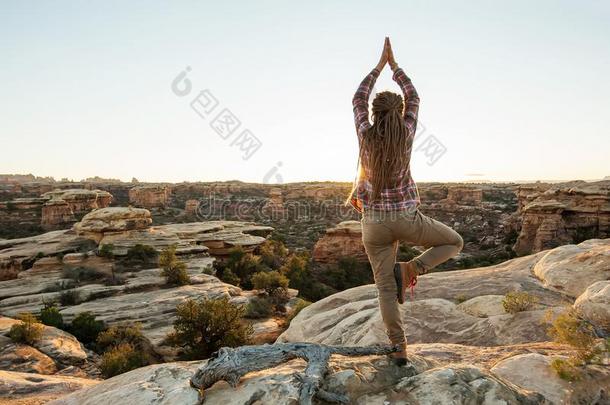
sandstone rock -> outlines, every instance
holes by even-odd
[[[189,215],[197,215],[197,211],[199,207],[200,203],[200,201],[196,199],[190,199],[185,202],[185,213]]]
[[[169,197],[171,193],[171,189],[167,186],[146,185],[148,186],[137,186],[129,190],[129,198],[130,204],[138,207],[150,209],[151,208],[166,207],[168,204]]]
[[[455,304],[447,300],[430,298],[407,302],[400,308],[408,341],[414,343],[437,341],[485,346],[522,343],[549,340],[545,327],[542,323],[545,314],[543,310],[521,312],[515,315],[499,315],[482,318],[475,317],[459,310]],[[302,341],[329,344],[360,345],[387,344],[388,342],[375,295],[371,286],[363,286],[341,292],[314,303],[301,311],[291,322],[290,327],[278,338],[278,342],[293,342]]]
[[[220,256],[226,255],[231,249],[239,246],[249,253],[265,241],[265,237],[258,235],[267,235],[274,229],[270,227],[257,225],[253,223],[236,221],[208,221],[191,223],[160,225],[143,230],[105,233],[99,245],[110,244],[114,245],[114,255],[126,255],[129,248],[137,244],[149,245],[160,251],[172,245],[177,245],[177,254],[195,254],[207,252]]]
[[[44,374],[53,374],[58,371],[55,363],[51,358],[31,346],[20,344],[11,343],[0,348],[0,370],[14,371],[21,372]]]
[[[163,355],[167,353],[167,348],[161,347],[167,334],[173,330],[176,306],[189,298],[198,299],[205,298],[238,297],[241,291],[238,287],[223,283],[215,277],[199,274],[205,280],[202,284],[190,285],[167,289],[147,291],[107,297],[64,308],[60,311],[67,323],[79,313],[88,311],[95,315],[97,319],[103,320],[110,325],[126,321],[142,323],[142,333],[151,342],[158,353]]]
[[[28,404],[43,403],[66,394],[79,390],[86,387],[90,387],[98,383],[98,381],[89,379],[64,376],[35,374],[0,370],[0,402],[5,400],[9,403],[20,403],[16,401],[25,401],[21,404]]]
[[[41,352],[58,362],[68,365],[81,363],[87,359],[87,355],[83,347],[74,336],[62,330],[49,326],[45,325],[40,339],[32,345]],[[0,334],[7,335],[14,324],[21,323],[18,320],[0,316]]]
[[[312,256],[315,261],[322,263],[336,263],[340,258],[347,257],[351,257],[363,262],[369,261],[362,242],[362,231],[360,222],[356,221],[345,221],[340,223],[335,227],[328,229],[323,237],[318,241],[314,247]]]
[[[74,226],[74,230],[79,234],[93,239],[99,242],[103,237],[105,233],[112,232],[121,232],[148,228],[152,222],[151,216],[149,211],[145,209],[128,207],[109,207],[93,211],[83,217],[81,221]]]
[[[448,188],[447,199],[455,202],[459,204],[470,205],[477,205],[481,203],[483,198],[483,190],[480,188],[469,186],[452,186]]]
[[[603,240],[590,240],[577,245],[568,245],[559,247],[549,251],[534,265],[534,274],[543,282],[545,287],[556,290],[575,298],[582,294],[588,286],[598,281],[610,279],[610,239]]]
[[[496,375],[524,389],[541,393],[549,401],[554,404],[603,403],[609,399],[607,388],[610,384],[610,371],[601,367],[589,366],[584,380],[577,381],[572,383],[561,379],[551,367],[551,357],[535,353],[531,353],[511,357],[496,364],[491,370]]]
[[[416,290],[416,301],[405,303],[401,309],[407,335],[411,342],[431,342],[438,341],[482,345],[511,344],[549,340],[543,320],[546,307],[558,312],[566,305],[573,303],[561,294],[576,296],[592,283],[605,278],[609,264],[610,240],[591,240],[576,246],[559,247],[550,251],[508,261],[499,265],[476,269],[432,273],[420,277]],[[304,309],[291,323],[290,327],[279,337],[278,341],[305,341],[330,344],[367,344],[387,342],[377,306],[377,293],[373,284],[340,292],[317,302]],[[539,305],[529,310],[512,315],[500,313],[500,297],[511,291],[525,291],[537,298]],[[453,302],[459,297],[473,298],[485,295],[495,295],[496,310],[492,309],[485,319],[473,316],[463,311],[483,298],[458,307]],[[570,284],[559,291],[563,294],[556,293],[558,280],[570,280]],[[533,277],[532,268],[541,281]]]
[[[4,240],[0,241],[0,280],[9,280],[17,277],[20,271],[27,269],[37,260],[46,256],[54,256],[60,253],[74,252],[92,243],[69,231],[64,230],[60,231],[53,231],[32,237],[15,239]]]
[[[515,252],[522,255],[536,252],[563,244],[577,242],[587,239],[596,238],[606,238],[610,236],[610,181],[604,181],[589,183],[580,181],[554,185],[526,185],[519,187],[518,193],[519,199],[519,209],[522,216],[522,224],[521,231],[514,247]]]
[[[430,403],[533,404],[542,403],[542,395],[523,390],[504,382],[482,369],[472,366],[441,366],[413,354],[411,366],[399,368],[395,366],[384,356],[373,356],[353,358],[339,356],[330,358],[329,373],[322,388],[346,393],[353,404],[414,403],[426,404]],[[105,401],[118,404],[139,403],[173,404],[178,403],[186,405],[198,403],[197,391],[188,385],[189,379],[197,368],[204,366],[205,361],[187,363],[181,362],[149,366],[126,373],[89,388],[74,393],[55,401],[51,405],[84,405],[95,404]],[[295,404],[300,384],[294,375],[306,366],[303,360],[294,360],[274,368],[251,373],[244,376],[235,388],[223,382],[216,384],[205,391],[207,403],[222,405],[252,403],[265,403],[281,405]]]
[[[501,295],[482,295],[468,300],[458,305],[457,308],[473,316],[482,318],[492,316],[506,314],[502,303],[505,297]]]
[[[105,191],[99,190],[77,189],[58,189],[51,192],[43,193],[42,198],[49,199],[42,208],[42,212],[41,225],[43,229],[48,230],[62,229],[74,223],[87,213],[95,209],[108,207],[112,200],[112,195]]]
[[[404,397],[409,403],[428,404],[465,404],[469,403],[494,404],[527,404],[536,405],[541,403],[543,399],[542,395],[518,389],[474,367],[457,365],[452,367],[447,367],[429,370],[415,376],[405,378],[395,386],[395,390]],[[371,403],[362,400],[362,404]],[[390,399],[391,395],[382,399]]]
[[[574,307],[579,314],[598,328],[603,329],[610,330],[610,281],[599,281],[589,286],[576,300],[574,304]]]

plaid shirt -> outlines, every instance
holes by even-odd
[[[358,168],[358,175],[348,201],[359,212],[369,209],[388,211],[400,210],[408,208],[417,207],[420,203],[419,193],[416,185],[411,176],[409,163],[397,175],[392,187],[383,189],[378,200],[371,201],[373,188],[369,180],[371,172],[361,161]],[[393,74],[393,80],[397,82],[403,93],[405,104],[403,116],[408,138],[406,154],[410,157],[417,123],[419,104],[419,97],[411,81],[400,67]],[[361,147],[363,134],[372,126],[369,120],[368,101],[372,89],[380,73],[378,69],[373,69],[362,81],[353,98],[353,108],[357,133],[360,147]]]

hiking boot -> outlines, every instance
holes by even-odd
[[[392,357],[393,361],[397,366],[401,367],[406,365],[408,361],[407,358],[406,347],[406,343],[398,345],[400,347],[400,351],[392,353],[391,354],[390,356]]]
[[[417,265],[412,261],[410,262],[397,262],[394,267],[394,274],[397,286],[397,299],[400,305],[405,302],[406,291],[409,286],[413,286],[416,284],[418,272]]]

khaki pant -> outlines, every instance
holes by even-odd
[[[397,287],[393,272],[399,240],[417,246],[423,246],[428,249],[417,257],[413,259],[420,269],[420,273],[424,273],[459,253],[463,246],[463,240],[457,232],[440,222],[426,216],[417,209],[408,209],[400,211],[365,211],[362,216],[362,239],[373,271],[381,313],[389,339],[392,344],[401,344],[406,342],[397,299]]]

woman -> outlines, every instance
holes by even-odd
[[[398,304],[404,303],[407,288],[415,285],[418,276],[456,255],[463,248],[463,241],[459,234],[445,225],[422,214],[418,208],[420,201],[417,187],[411,176],[410,159],[417,122],[419,98],[411,81],[395,61],[389,38],[386,38],[383,53],[377,66],[362,81],[353,99],[355,121],[359,142],[359,173],[348,201],[362,214],[362,239],[373,270],[381,314],[391,344],[399,346],[400,351],[392,354],[398,365],[407,364],[406,341]],[[369,121],[368,99],[375,82],[387,62],[393,71],[393,79],[400,87],[404,97],[388,91],[378,93],[372,103],[372,125]],[[427,248],[422,254],[408,262],[395,263],[398,244],[401,241]]]

